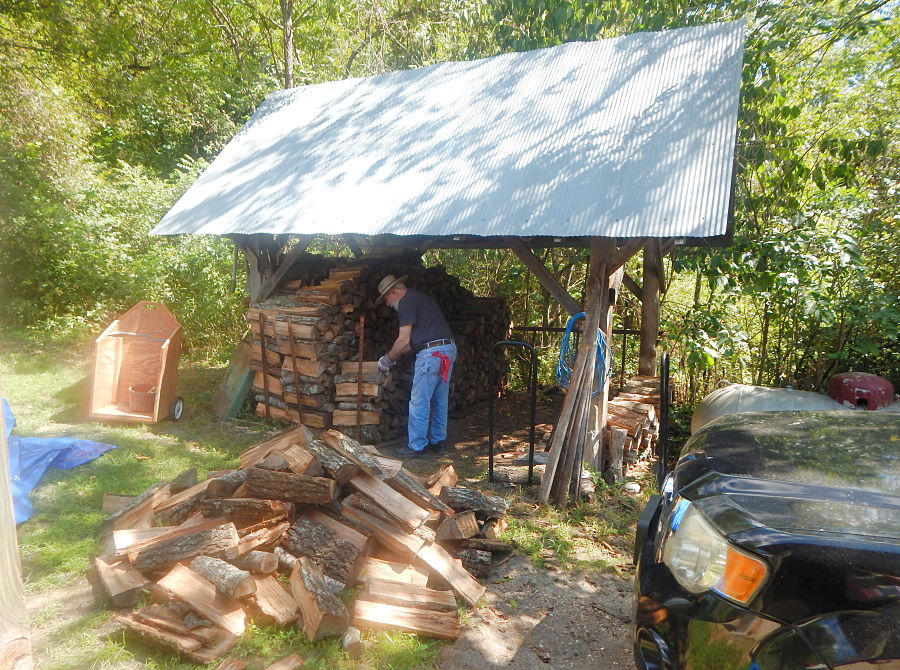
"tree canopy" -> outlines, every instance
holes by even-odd
[[[231,241],[216,238],[152,239],[146,233],[270,92],[287,84],[299,85],[584,40],[743,18],[747,24],[737,155],[734,241],[728,248],[677,248],[667,260],[663,320],[666,344],[690,394],[699,394],[719,379],[814,388],[836,370],[858,369],[888,376],[900,387],[900,310],[898,196],[900,185],[900,4],[886,0],[846,2],[615,0],[175,0],[125,4],[103,0],[16,0],[0,4],[0,313],[6,331],[84,336],[140,298],[164,300],[174,308],[193,351],[226,354],[238,335],[243,296],[241,268],[235,269]],[[481,292],[509,295],[518,324],[558,325],[564,316],[507,251],[429,253]],[[543,257],[576,295],[582,290],[582,251],[544,250]],[[620,305],[620,318],[635,325],[640,307],[629,298]]]

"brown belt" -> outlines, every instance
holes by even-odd
[[[425,343],[424,347],[429,348],[446,345],[453,344],[455,340],[451,338],[449,339],[445,339],[433,340]]]

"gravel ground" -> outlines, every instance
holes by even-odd
[[[631,580],[613,575],[577,575],[560,571],[555,572],[533,567],[524,557],[514,556],[491,575],[485,597],[487,605],[475,612],[460,639],[443,650],[438,665],[443,670],[488,670],[496,668],[578,670],[634,667],[631,648]]]

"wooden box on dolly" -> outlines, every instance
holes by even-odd
[[[183,399],[175,395],[178,362],[181,348],[181,326],[170,311],[161,303],[140,301],[108,326],[96,340],[90,409],[91,419],[138,422],[155,422],[168,418],[179,419],[183,411]]]

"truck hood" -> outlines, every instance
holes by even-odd
[[[900,534],[900,415],[859,411],[843,413],[815,412],[756,412],[722,417],[704,427],[688,441],[675,473],[676,491],[694,502],[725,535],[760,527],[789,532],[802,532],[832,535],[856,535],[899,542]]]

